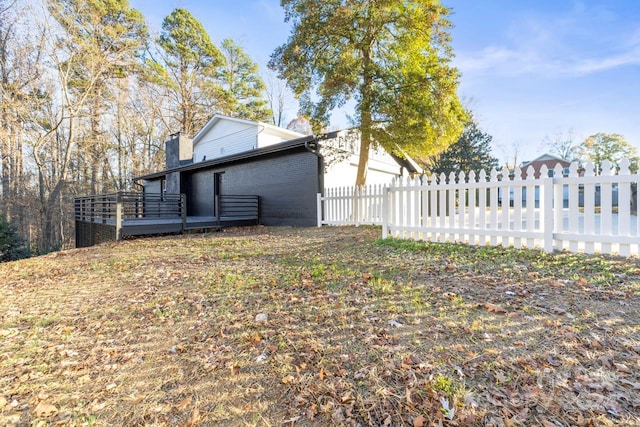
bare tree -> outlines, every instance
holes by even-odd
[[[23,155],[25,142],[25,134],[29,127],[28,114],[39,99],[40,95],[38,86],[42,73],[40,48],[44,38],[29,33],[25,24],[26,14],[15,1],[0,1],[0,176],[0,216],[15,223],[23,236],[27,233],[29,216],[25,210],[28,204],[25,198],[27,191],[25,184],[25,164]]]
[[[545,137],[545,142],[551,153],[555,154],[564,159],[571,162],[577,159],[576,147],[577,147],[575,131],[569,129],[566,134],[559,132],[552,137]]]
[[[521,142],[515,142],[509,146],[503,145],[498,146],[499,150],[503,153],[504,165],[509,172],[513,172],[519,166],[521,150]]]
[[[287,117],[286,112],[294,108],[295,101],[292,93],[288,88],[285,82],[277,78],[273,72],[267,72],[265,79],[264,77],[266,87],[265,92],[269,106],[272,112],[272,123],[276,126],[281,127],[285,124]]]

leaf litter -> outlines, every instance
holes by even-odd
[[[139,239],[62,252],[0,265],[0,425],[300,425],[515,426],[528,425],[559,426],[640,425],[640,263],[635,259],[496,248],[377,239],[380,229],[365,227],[315,228],[249,227],[219,233]]]

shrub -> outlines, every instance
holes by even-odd
[[[31,256],[30,252],[22,238],[18,235],[17,230],[8,222],[4,218],[0,218],[0,262],[13,261]]]

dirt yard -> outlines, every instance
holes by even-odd
[[[139,239],[68,251],[0,265],[0,425],[29,426],[65,425],[228,426],[402,425],[413,426],[640,426],[640,260],[566,254],[547,255],[537,251],[379,240],[379,228],[277,228],[255,227],[210,234]]]

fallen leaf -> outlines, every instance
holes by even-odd
[[[498,305],[490,303],[485,303],[485,307],[489,312],[493,312],[497,314],[505,314],[508,312],[504,308]]]
[[[283,377],[281,381],[284,384],[289,384],[293,382],[295,378],[291,375],[286,375],[288,376]]]
[[[422,427],[424,426],[426,422],[426,418],[421,414],[413,420],[413,427]]]
[[[191,404],[192,400],[192,398],[193,397],[189,396],[185,398],[176,405],[176,410],[179,411],[183,411],[187,406]]]
[[[195,426],[195,425],[199,424],[201,417],[198,408],[195,408],[189,421],[187,425],[189,427]]]
[[[542,422],[543,427],[557,427],[557,425],[556,424],[541,416],[540,419],[541,424]]]
[[[392,319],[388,321],[388,323],[389,325],[397,328],[400,328],[404,326],[403,324],[394,319]]]
[[[48,417],[53,415],[57,413],[58,411],[57,407],[51,404],[44,402],[40,402],[36,407],[34,411],[36,417]]]
[[[320,381],[324,380],[324,379],[327,375],[327,371],[323,368],[321,368],[319,373],[319,377]]]
[[[627,385],[631,386],[634,390],[640,390],[640,383],[638,382],[632,382],[628,380],[624,379],[620,379],[620,382]],[[0,406],[1,408],[1,404]]]
[[[622,363],[614,363],[615,368],[619,371],[625,373],[630,374],[633,372],[626,364]]]
[[[557,359],[550,355],[548,355],[546,359],[550,366],[557,367],[561,365],[561,362]]]
[[[341,402],[343,403],[347,403],[353,401],[354,399],[350,391],[348,391],[342,395],[341,398]]]
[[[107,404],[107,402],[105,401],[101,403],[99,403],[96,401],[93,402],[92,409],[94,411],[99,411],[105,408]]]

